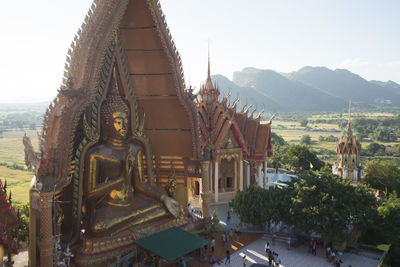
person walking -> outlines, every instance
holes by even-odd
[[[287,241],[288,245],[288,250],[292,249],[291,248],[291,237],[289,236]]]
[[[210,253],[209,258],[209,263],[214,264],[215,262],[214,256]]]
[[[281,262],[281,261],[278,254],[276,254],[275,259],[275,266],[278,267],[279,267],[279,266]]]
[[[226,257],[225,266],[228,262],[230,266],[230,251],[228,250],[226,250]]]
[[[331,250],[329,246],[326,248],[326,259],[329,261],[331,253]]]
[[[227,215],[227,224],[228,224],[231,218],[231,214],[229,209],[228,208]]]
[[[312,249],[312,253],[315,257],[317,248],[317,243],[315,240],[313,243]]]
[[[331,262],[335,262],[335,259],[336,255],[334,251],[332,251],[331,254]]]
[[[272,266],[273,260],[273,255],[271,251],[270,252],[269,250],[268,255],[269,266]]]
[[[212,253],[214,253],[215,247],[215,241],[214,237],[212,237],[211,244],[211,249]]]
[[[270,244],[268,241],[265,245],[265,249],[266,255],[268,255],[270,251]]]
[[[243,259],[243,267],[246,267],[247,260],[246,259],[246,255],[244,255],[242,261]]]
[[[224,249],[227,241],[227,239],[226,234],[224,231],[221,237],[222,239],[222,243]]]

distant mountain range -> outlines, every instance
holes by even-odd
[[[255,105],[260,109],[264,106],[266,111],[275,112],[334,111],[344,111],[348,106],[348,101],[351,100],[354,105],[361,108],[388,107],[400,107],[400,85],[392,81],[385,82],[377,81],[368,81],[356,74],[344,69],[331,70],[325,67],[312,67],[306,66],[297,71],[289,73],[281,73],[271,70],[263,70],[250,67],[245,68],[241,71],[234,72],[232,81],[222,75],[213,75],[213,81],[216,81],[222,93],[226,94],[231,91],[231,101],[239,94],[243,105],[246,101]]]

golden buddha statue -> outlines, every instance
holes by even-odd
[[[176,200],[160,193],[157,189],[143,181],[142,167],[142,160],[143,148],[130,135],[130,129],[129,108],[119,95],[110,95],[101,107],[102,136],[101,142],[89,149],[86,155],[84,191],[85,207],[89,214],[87,231],[94,236],[116,233],[130,227],[136,226],[157,218],[171,214],[178,219],[183,216],[182,208]]]

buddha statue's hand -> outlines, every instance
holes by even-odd
[[[128,152],[125,160],[126,164],[125,166],[125,170],[127,177],[131,177],[132,173],[135,163],[135,158],[132,152],[132,148],[130,148]]]
[[[182,207],[175,199],[171,198],[164,194],[164,195],[161,196],[161,200],[164,204],[167,209],[174,217],[178,218],[182,218],[183,216],[183,211]]]

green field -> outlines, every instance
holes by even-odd
[[[307,127],[303,127],[300,125],[300,121],[290,121],[277,119],[272,122],[272,131],[284,138],[284,140],[290,144],[296,144],[300,143],[301,137],[304,135],[310,135],[312,142],[311,146],[323,160],[333,163],[336,161],[336,142],[319,141],[320,136],[326,137],[331,135],[337,138],[343,137],[344,129],[340,129],[338,125],[338,121],[348,120],[348,114],[332,113],[328,113],[326,114],[312,114],[306,118],[308,122]],[[377,119],[382,119],[394,116],[392,113],[359,113],[355,114],[351,114],[352,118],[363,117]],[[397,163],[400,163],[400,159],[395,157],[378,157],[374,159],[391,160]],[[400,143],[397,142],[376,142],[388,146],[394,146]],[[370,157],[361,157],[363,163],[373,159]],[[362,148],[368,146],[369,142],[361,142]]]
[[[0,166],[0,179],[4,185],[4,181],[7,180],[7,188],[8,194],[11,190],[12,194],[12,199],[13,203],[17,203],[22,204],[28,202],[29,198],[29,192],[30,182],[35,173],[29,171],[15,170],[8,168],[4,166]]]
[[[0,136],[0,178],[3,182],[6,178],[10,189],[13,193],[13,198],[14,202],[22,203],[28,201],[28,193],[30,181],[33,176],[33,172],[26,169],[24,159],[24,148],[22,140],[25,131],[31,139],[36,152],[38,149],[38,144],[37,131],[33,130],[14,130],[12,131],[4,131]],[[347,120],[348,116],[346,114],[332,113],[330,114],[314,114],[307,117],[308,122],[307,127],[301,127],[300,122],[296,121],[273,120],[272,127],[272,131],[282,136],[288,142],[292,144],[299,143],[302,135],[310,135],[312,140],[311,147],[316,150],[320,158],[331,163],[335,162],[336,158],[336,142],[319,141],[320,136],[326,137],[332,135],[337,138],[342,136],[343,130],[339,128],[337,120]],[[391,113],[364,113],[360,114],[353,114],[352,117],[361,116],[372,118],[383,118],[393,116]],[[375,159],[392,160],[400,165],[400,158],[388,157],[375,157]],[[0,110],[0,120],[7,117],[7,111]],[[362,157],[362,161],[365,162],[373,158],[368,157]],[[392,146],[399,143],[381,143],[387,146]],[[369,143],[362,143],[362,147],[366,147]]]
[[[0,138],[0,163],[3,165],[7,165],[10,167],[4,166],[0,166],[0,178],[4,184],[4,179],[7,179],[8,189],[12,191],[12,198],[14,203],[24,203],[28,201],[29,193],[28,195],[30,182],[34,174],[32,171],[27,170],[24,161],[24,146],[22,142],[22,138],[25,132],[26,131],[7,131],[2,134],[2,138]],[[38,140],[36,131],[30,130],[26,130],[27,135],[31,137],[32,143],[36,150],[38,149]],[[13,164],[16,164],[20,167],[25,168],[25,170],[13,169]]]

